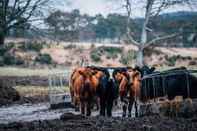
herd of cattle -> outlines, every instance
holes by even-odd
[[[177,96],[183,96],[183,98],[191,97],[192,98],[197,98],[197,77],[193,76],[185,67],[168,70],[163,72],[157,72],[154,67],[150,68],[147,66],[141,67],[143,68],[137,67],[134,68],[130,67],[123,67],[117,68],[88,66],[84,67],[76,68],[71,75],[70,82],[70,90],[72,102],[75,106],[77,111],[80,109],[82,114],[91,115],[91,110],[95,103],[100,111],[100,115],[105,116],[105,115],[110,116],[112,115],[112,108],[115,100],[119,97],[123,104],[122,108],[123,112],[122,116],[124,117],[127,115],[131,118],[131,112],[133,104],[135,108],[135,116],[139,116],[138,115],[137,101],[145,102],[151,99],[160,97],[165,96],[170,100]],[[126,113],[128,109],[128,115]]]

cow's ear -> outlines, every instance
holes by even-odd
[[[140,67],[136,65],[134,69],[132,70],[136,71],[136,70],[140,72],[142,72],[141,68]]]
[[[80,70],[78,71],[80,75],[83,75],[83,72]]]
[[[151,73],[155,71],[156,68],[155,67],[151,67],[150,71]]]
[[[97,74],[97,71],[96,70],[92,70],[91,74],[92,72],[92,76],[93,75]]]

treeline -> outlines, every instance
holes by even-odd
[[[84,15],[80,14],[80,10],[74,10],[70,12],[65,12],[57,11],[50,14],[45,20],[45,24],[47,25],[49,34],[51,36],[56,40],[73,41],[85,41],[102,42],[106,41],[111,42],[120,42],[120,40],[124,35],[126,32],[126,21],[128,19],[124,16],[117,14],[110,14],[105,18],[103,15],[99,14],[95,16],[90,16],[86,14]]]
[[[48,17],[44,19],[45,29],[38,29],[36,30],[29,24],[24,25],[23,28],[16,29],[11,31],[9,35],[11,36],[26,37],[33,37],[44,36],[56,41],[85,42],[96,42],[119,43],[124,37],[125,39],[127,24],[127,17],[119,14],[110,14],[105,17],[100,14],[94,16],[90,16],[86,14],[81,14],[79,10],[74,10],[70,12],[57,11],[50,13]],[[197,12],[177,12],[175,13],[163,14],[156,17],[149,23],[150,31],[148,38],[164,35],[177,32],[180,35],[174,39],[169,40],[165,41],[161,41],[163,46],[173,46],[190,47],[197,46]],[[133,22],[128,26],[132,32],[133,37],[138,39],[140,34],[142,25],[143,19],[137,18],[131,21]],[[35,30],[29,30],[33,28]],[[172,44],[166,44],[170,42]],[[34,33],[39,32],[41,33]]]

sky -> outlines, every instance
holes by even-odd
[[[105,16],[110,13],[116,13],[125,14],[126,12],[122,7],[123,5],[121,0],[60,0],[58,1],[63,1],[59,3],[58,8],[64,11],[69,11],[73,9],[79,9],[82,14],[86,13],[87,14],[92,15],[92,16],[96,14],[101,14]],[[138,2],[136,2],[132,8],[132,16],[135,17],[143,17],[144,15],[144,8],[142,8],[143,5]],[[171,8],[165,11],[164,12],[164,13],[171,12],[182,11],[186,11],[190,10],[191,12],[191,8],[187,7],[183,7],[177,6],[172,8]],[[141,0],[134,0],[137,1],[143,1]]]

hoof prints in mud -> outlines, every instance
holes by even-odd
[[[21,123],[14,123],[6,125],[1,124],[0,127],[0,131],[27,131],[25,130],[32,131],[62,131],[66,130],[75,131],[96,131],[100,130],[107,131],[128,131],[144,131],[148,130],[155,131],[165,131],[169,130],[174,131],[186,131],[184,130],[196,131],[197,129],[197,123],[196,118],[188,119],[179,118],[175,119],[171,119],[166,117],[154,116],[145,117],[137,118],[123,118],[119,117],[117,118],[95,117],[86,117],[79,115],[74,115],[70,113],[65,113],[61,118],[61,120],[58,119],[54,120],[37,121]]]

